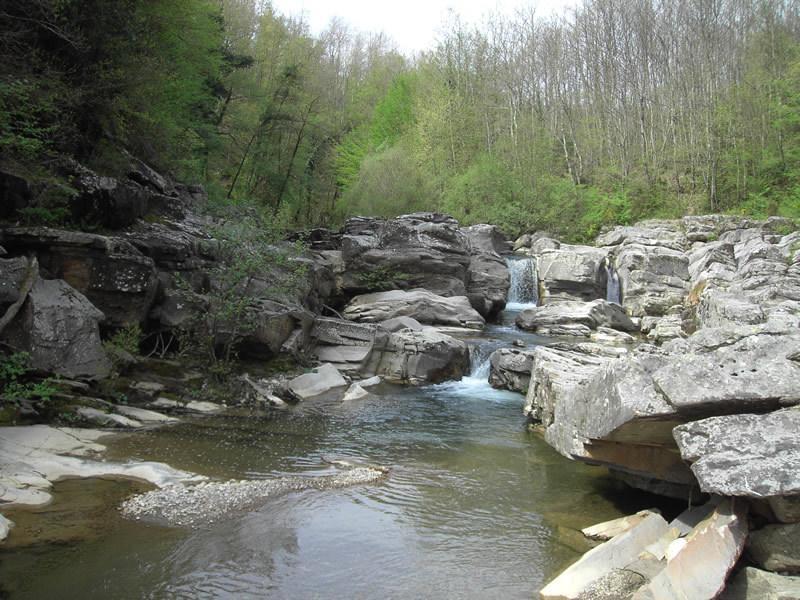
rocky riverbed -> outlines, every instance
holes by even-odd
[[[762,221],[722,215],[693,216],[674,221],[650,221],[604,231],[591,246],[569,245],[534,231],[511,243],[492,225],[461,226],[447,215],[420,213],[390,219],[352,218],[338,231],[316,230],[295,235],[306,246],[278,245],[283,258],[235,286],[246,302],[249,326],[234,337],[235,323],[216,331],[221,343],[234,339],[242,366],[289,357],[296,364],[277,376],[256,368],[232,378],[221,402],[202,396],[209,383],[202,367],[181,364],[172,352],[215,306],[226,257],[213,233],[220,223],[200,212],[203,190],[174,184],[135,162],[124,185],[137,187],[136,202],[101,234],[8,224],[0,229],[0,342],[28,354],[35,373],[54,375],[60,418],[77,425],[146,432],[158,428],[180,428],[185,416],[223,414],[236,404],[268,412],[306,402],[324,406],[378,401],[386,385],[419,386],[424,397],[438,384],[477,381],[523,395],[528,422],[562,457],[601,467],[629,487],[704,507],[703,519],[688,526],[652,514],[594,550],[543,591],[544,597],[709,597],[722,591],[729,576],[749,562],[779,573],[793,572],[796,558],[757,559],[782,553],[775,541],[787,538],[800,521],[800,236],[794,224],[778,217]],[[102,450],[97,429],[38,426],[1,428],[0,473],[5,507],[47,503],[52,483],[70,477],[116,477],[147,481],[160,488],[125,502],[124,514],[181,526],[216,521],[219,516],[249,511],[273,497],[304,490],[376,483],[386,475],[381,469],[362,468],[310,478],[290,475],[194,483],[195,474],[153,461],[113,462],[90,456]],[[138,358],[107,343],[111,334],[139,327],[158,360]],[[113,190],[82,169],[75,178],[84,206],[114,204]],[[14,419],[48,420],[37,405],[8,398],[5,414]],[[713,576],[702,584],[685,574],[695,555]],[[724,541],[709,552],[710,530],[721,533]],[[773,576],[757,585],[791,585]],[[291,289],[275,284],[289,278],[296,282]],[[8,535],[10,523],[2,520],[0,534]]]

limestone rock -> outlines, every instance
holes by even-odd
[[[79,407],[77,412],[82,418],[96,425],[115,428],[120,428],[137,429],[142,427],[142,423],[138,421],[119,414],[107,413],[97,409],[88,407]]]
[[[631,316],[664,315],[671,306],[678,304],[682,304],[689,291],[689,274],[688,269],[689,261],[684,252],[664,247],[639,244],[630,244],[622,247],[615,256],[615,264],[622,290],[623,304]]]
[[[762,498],[800,494],[800,471],[796,468],[800,461],[800,408],[782,410],[763,415],[745,414],[714,417],[686,424],[675,429],[674,436],[683,458],[691,463],[691,467],[703,491],[728,496],[744,496]]]
[[[174,469],[162,463],[148,462],[131,462],[123,464],[86,458],[102,453],[106,447],[96,442],[107,434],[96,430],[52,427],[43,425],[30,426],[0,427],[0,502],[8,506],[43,506],[51,501],[50,490],[54,482],[67,478],[112,477],[149,482],[159,487],[169,486],[192,481],[201,481],[203,477]]]
[[[564,600],[577,599],[588,586],[615,569],[621,569],[637,560],[646,547],[652,544],[668,531],[668,524],[659,514],[651,514],[629,530],[594,548],[585,554],[575,563],[569,567],[540,591],[541,600]]]
[[[783,525],[768,525],[757,531],[752,532],[748,540],[748,554],[758,566],[769,571],[795,574],[800,573],[800,550],[796,544],[800,536],[800,524],[785,524]]]
[[[489,382],[492,387],[524,393],[528,390],[534,358],[534,350],[521,350],[510,348],[500,348],[490,355],[490,369]]]
[[[378,323],[400,316],[412,317],[421,323],[436,325],[445,325],[478,329],[482,328],[485,322],[479,313],[472,308],[468,299],[464,296],[448,297],[438,296],[426,290],[418,289],[406,292],[399,290],[357,296],[348,304],[343,313],[346,318],[357,322]]]
[[[402,316],[389,319],[380,323],[378,326],[387,331],[392,332],[400,331],[405,329],[409,329],[413,331],[421,331],[424,327],[416,319],[409,317]]]
[[[580,530],[588,539],[607,541],[620,534],[624,533],[637,525],[652,514],[661,514],[655,509],[640,511],[634,514],[598,524]]]
[[[103,314],[88,301],[86,297],[61,280],[45,280],[39,279],[33,286],[22,308],[3,335],[13,346],[29,352],[32,367],[72,378],[104,378],[111,372],[111,364],[101,344],[98,322],[103,321]]]
[[[750,567],[746,567],[736,576],[722,595],[722,600],[800,600],[800,577],[783,576]]]
[[[354,383],[348,388],[343,397],[343,401],[352,401],[361,399],[369,396],[369,392],[360,385],[358,383]]]
[[[545,304],[566,301],[589,301],[606,297],[606,272],[604,267],[608,251],[587,246],[574,246],[562,245],[557,249],[542,252],[537,259],[537,266],[540,290],[540,303]]]
[[[655,576],[649,584],[642,588],[633,596],[633,600],[654,600],[664,598],[714,598],[723,591],[726,579],[736,563],[744,547],[747,535],[746,505],[741,502],[726,501],[719,506],[709,518],[699,524],[685,540],[679,540],[680,551],[668,558],[667,564],[662,572]]]
[[[606,327],[626,331],[636,331],[635,326],[620,305],[599,299],[591,302],[566,301],[524,310],[517,315],[516,324],[521,329],[547,335],[554,335],[554,332],[563,332],[565,327],[578,326],[584,326],[583,330],[596,330],[600,327]]]
[[[126,417],[140,422],[151,423],[173,423],[178,422],[178,419],[153,411],[138,407],[121,405],[115,406],[115,411]]]
[[[465,342],[444,334],[429,330],[421,331],[402,330],[381,338],[377,342],[365,372],[377,374],[388,382],[415,385],[419,385],[459,379],[469,371],[469,349]]]
[[[292,379],[287,385],[288,390],[297,400],[307,400],[326,393],[334,389],[347,386],[347,382],[338,370],[332,364],[324,364],[308,373]]]

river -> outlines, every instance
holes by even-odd
[[[289,474],[311,476],[333,472],[325,457],[391,466],[391,475],[379,484],[332,490],[309,490],[273,498],[255,510],[198,530],[177,529],[126,521],[115,510],[121,500],[140,487],[126,482],[70,481],[56,484],[56,502],[38,511],[8,513],[20,529],[0,553],[0,583],[8,598],[531,598],[543,584],[587,548],[577,529],[647,507],[647,497],[615,485],[602,470],[565,460],[525,427],[522,395],[493,389],[487,384],[489,351],[523,338],[529,346],[546,340],[514,330],[514,311],[506,311],[501,322],[470,339],[473,350],[472,374],[461,381],[413,389],[382,385],[369,398],[345,403],[335,399],[310,401],[273,415],[242,410],[211,417],[187,417],[178,425],[121,435],[108,442],[109,458],[157,460],[216,478],[271,478]]]

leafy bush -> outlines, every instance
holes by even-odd
[[[25,381],[26,377],[30,371],[29,365],[30,355],[24,352],[17,352],[0,357],[0,397],[15,402],[26,400],[35,399],[45,402],[49,401],[51,397],[56,391],[49,378],[42,381]]]

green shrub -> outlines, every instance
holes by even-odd
[[[48,378],[41,381],[26,381],[26,377],[30,371],[29,365],[30,355],[24,352],[17,352],[0,357],[0,397],[13,402],[35,399],[46,403],[56,391],[52,384],[52,380]]]

